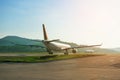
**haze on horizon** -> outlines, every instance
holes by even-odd
[[[47,30],[50,39],[58,39],[58,38],[64,41],[75,42],[81,44],[96,44],[103,43],[103,47],[111,48],[114,47],[120,47],[120,36],[119,38],[120,30],[120,1],[118,0],[0,0],[0,38],[1,38],[8,35],[14,35],[23,37],[27,38],[38,39],[43,39],[42,26],[43,22],[46,26]]]

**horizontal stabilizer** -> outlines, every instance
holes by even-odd
[[[49,42],[60,41],[59,39],[56,39],[52,40],[44,40],[44,42],[48,42],[49,44]]]

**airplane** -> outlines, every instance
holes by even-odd
[[[70,53],[67,51],[71,49],[72,51],[72,53],[77,53],[77,48],[81,48],[90,47],[100,46],[103,44],[97,45],[81,45],[74,47],[73,47],[70,45],[58,42],[59,41],[61,40],[57,39],[51,40],[48,39],[48,35],[44,24],[42,24],[43,30],[44,41],[43,39],[42,41],[46,47],[47,51],[49,54],[53,54],[53,51],[64,51],[64,54],[68,55]]]

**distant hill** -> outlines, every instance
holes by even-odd
[[[33,40],[25,38],[23,38],[16,36],[7,36],[1,39],[0,40],[0,46],[9,46],[22,45],[38,45],[42,47],[44,47],[43,42],[42,44],[41,40]]]
[[[1,39],[0,40],[0,52],[41,52],[46,51],[45,47],[41,40],[35,40],[24,38],[23,38],[16,36],[7,36]],[[34,47],[35,46],[37,47]]]
[[[45,46],[42,42],[42,40],[34,40],[20,37],[16,36],[7,36],[1,39],[0,40],[0,52],[8,52],[6,53],[11,52],[46,52],[47,51]],[[80,52],[85,52],[86,50],[90,50],[91,49],[96,51],[94,52],[103,53],[115,53],[116,51],[111,49],[107,49],[97,48],[81,48],[77,50]],[[72,47],[77,46],[79,45],[75,43],[66,42],[62,41],[58,41],[58,42],[68,44],[72,46]]]
[[[120,52],[120,48],[113,48],[112,50],[119,52]]]
[[[111,49],[103,48],[92,47],[90,48],[82,48],[78,49],[80,53],[81,52],[86,52],[88,50],[92,50],[96,53],[118,53],[118,52]]]

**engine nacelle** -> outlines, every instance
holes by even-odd
[[[77,53],[77,49],[72,49],[72,53]]]

